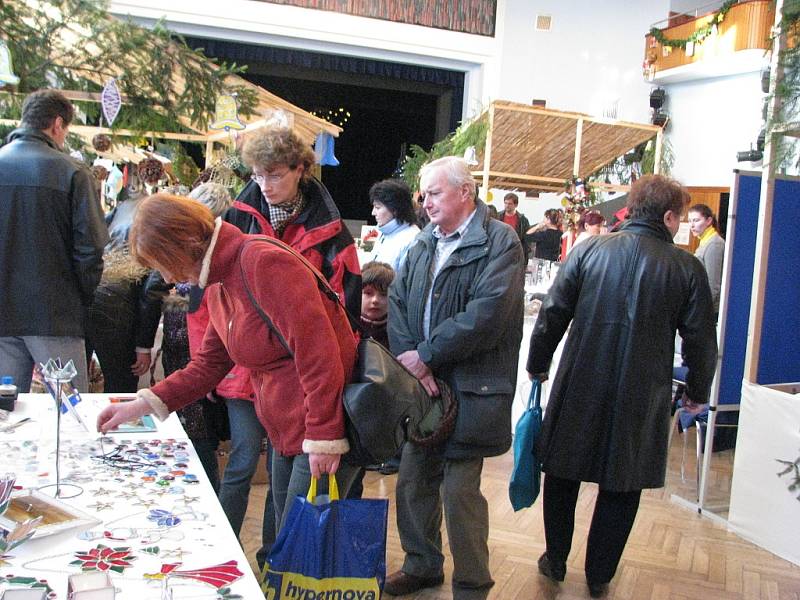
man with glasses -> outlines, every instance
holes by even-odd
[[[91,304],[103,270],[103,249],[108,240],[107,230],[91,173],[86,167],[62,152],[74,110],[69,100],[56,90],[41,90],[28,95],[23,104],[21,125],[10,134],[0,152],[0,318],[0,375],[12,375],[21,393],[29,392],[34,365],[52,358],[73,361],[78,373],[73,383],[79,391],[88,392],[87,366],[84,344],[84,309]]]

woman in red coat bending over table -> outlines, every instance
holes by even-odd
[[[207,208],[191,200],[159,193],[142,201],[129,236],[132,253],[140,263],[160,271],[167,282],[186,282],[204,287],[211,319],[201,346],[188,365],[151,388],[140,390],[135,401],[106,407],[98,416],[98,429],[104,433],[129,420],[150,412],[163,420],[168,414],[204,396],[236,364],[249,369],[255,394],[256,412],[276,451],[272,463],[272,484],[278,521],[282,525],[293,497],[307,492],[311,476],[337,473],[337,482],[344,497],[357,470],[339,459],[350,448],[345,437],[342,392],[350,378],[356,355],[356,341],[342,307],[319,291],[314,273],[288,250],[245,235],[234,226],[214,218]],[[286,343],[286,348],[259,315],[247,293],[247,287]]]

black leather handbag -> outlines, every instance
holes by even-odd
[[[405,440],[412,439],[416,442],[435,439],[437,444],[446,439],[445,430],[439,428],[431,435],[430,420],[440,414],[450,415],[451,419],[442,419],[451,432],[456,404],[448,393],[446,406],[443,399],[430,397],[420,382],[383,345],[371,338],[362,338],[358,346],[358,356],[353,375],[353,381],[345,386],[343,397],[346,431],[351,451],[344,457],[348,463],[360,466],[383,463],[397,454]],[[344,310],[354,330],[360,330],[358,323],[346,309],[337,294],[314,266],[292,248],[273,238],[256,238],[287,250],[298,258],[314,273],[321,291]],[[291,356],[292,352],[282,335],[257,302],[249,288],[240,259],[242,278],[250,301],[262,319]]]

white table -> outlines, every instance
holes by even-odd
[[[90,521],[68,520],[61,531],[59,526],[44,527],[39,535],[10,552],[13,557],[0,567],[0,582],[10,573],[47,580],[59,599],[65,599],[68,574],[80,572],[82,564],[73,565],[77,555],[102,546],[129,549],[130,566],[124,566],[122,574],[109,570],[119,600],[163,600],[165,587],[169,585],[174,598],[223,598],[214,587],[184,573],[234,561],[242,576],[230,584],[230,593],[247,599],[263,597],[258,584],[218,502],[198,458],[175,414],[161,424],[156,420],[157,432],[116,434],[106,438],[101,447],[107,453],[124,443],[123,456],[134,456],[148,463],[131,470],[90,456],[100,453],[100,437],[94,426],[97,413],[107,402],[108,395],[86,394],[77,408],[90,431],[85,431],[70,414],[62,415],[60,464],[61,480],[75,483],[78,487],[61,486],[64,507],[84,513]],[[56,413],[53,400],[47,395],[21,395],[11,418],[0,427],[28,416],[32,419],[9,433],[0,433],[0,454],[3,458],[3,472],[15,472],[18,484],[35,489],[55,482],[55,447]],[[160,573],[174,563],[181,563],[166,580]],[[54,496],[52,486],[36,493]],[[82,490],[79,496],[67,499],[63,497]],[[0,583],[0,592],[8,585]]]

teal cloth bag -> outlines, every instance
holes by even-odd
[[[533,504],[539,495],[541,483],[541,461],[536,457],[535,446],[542,424],[542,411],[540,406],[541,384],[538,380],[533,380],[526,410],[520,418],[516,426],[513,445],[514,451],[514,466],[509,485],[509,497],[513,508],[516,512]]]

